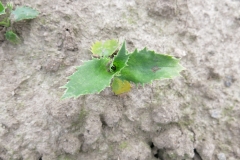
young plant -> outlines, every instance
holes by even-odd
[[[15,44],[19,43],[20,41],[20,39],[17,34],[13,31],[12,30],[12,24],[19,21],[24,20],[36,18],[38,16],[39,12],[29,7],[23,6],[17,7],[14,11],[12,3],[8,2],[6,6],[3,5],[1,1],[0,2],[0,26],[6,27],[7,29],[6,28],[5,38],[9,41]]]
[[[172,78],[178,76],[180,72],[185,68],[179,64],[179,60],[169,55],[160,54],[153,51],[148,50],[145,48],[139,51],[136,49],[133,53],[129,53],[126,49],[125,43],[124,41],[119,49],[118,41],[114,40],[109,40],[104,42],[97,42],[92,46],[91,51],[93,54],[93,59],[89,61],[84,62],[82,66],[77,67],[77,71],[69,77],[69,82],[61,88],[66,88],[64,95],[62,97],[63,99],[72,97],[76,98],[82,95],[97,93],[99,93],[107,87],[111,86],[113,92],[117,95],[130,91],[131,87],[130,82],[143,85],[147,83],[151,83],[152,80],[156,80],[167,79]]]

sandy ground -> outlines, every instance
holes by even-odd
[[[240,45],[240,1],[236,0],[133,0],[90,0],[86,1],[74,0],[13,0],[14,5],[26,5],[35,8],[42,13],[37,18],[29,22],[16,23],[14,28],[23,40],[20,45],[12,45],[4,40],[2,30],[0,34],[0,154],[0,159],[7,160],[151,160],[240,160],[240,154],[240,63],[239,59]],[[157,81],[144,87],[133,87],[132,91],[124,96],[115,96],[109,88],[98,94],[82,96],[77,99],[59,100],[65,90],[58,88],[67,82],[67,77],[75,71],[75,66],[81,65],[83,61],[91,59],[90,47],[96,40],[104,40],[116,38],[121,42],[125,39],[129,50],[136,48],[141,49],[145,47],[163,53],[171,54],[182,59],[181,63],[186,69],[181,76],[172,80]]]

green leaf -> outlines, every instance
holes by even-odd
[[[119,50],[117,54],[114,58],[113,60],[113,64],[116,68],[114,72],[120,72],[120,70],[122,70],[126,65],[127,61],[129,57],[128,53],[127,55],[126,45],[125,47],[125,43],[124,41],[120,50]]]
[[[122,78],[126,80],[131,81],[137,84],[139,83],[142,84],[151,82],[152,80],[161,79],[167,79],[175,77],[181,75],[178,73],[184,69],[179,63],[179,60],[169,55],[157,54],[153,51],[149,51],[145,48],[138,52],[136,49],[130,56],[126,67],[122,69],[121,74],[121,78]]]
[[[104,56],[102,57],[107,57],[114,53],[117,49],[119,46],[118,41],[116,40],[108,40],[104,42],[101,42],[99,41],[92,45],[91,50],[91,51],[93,54],[94,55],[100,56],[100,57]]]
[[[0,2],[0,15],[5,14],[5,8],[1,1]]]
[[[5,34],[5,38],[12,43],[16,44],[20,42],[21,41],[19,37],[12,31],[7,31]]]
[[[14,20],[15,21],[19,21],[27,19],[32,19],[37,17],[39,13],[39,12],[29,7],[23,6],[19,7],[18,7],[13,11],[12,12]]]
[[[61,88],[66,88],[66,90],[62,98],[68,98],[72,97],[76,98],[80,96],[81,95],[97,93],[101,92],[104,89],[109,86],[114,75],[114,73],[108,72],[108,66],[110,59],[108,58],[104,58],[100,59],[93,59],[84,63],[83,65],[78,67],[76,72],[68,78],[70,79],[68,83],[64,86]]]
[[[115,77],[111,85],[112,89],[113,92],[117,95],[125,93],[130,91],[131,89],[131,85],[128,81],[120,79],[120,78]]]

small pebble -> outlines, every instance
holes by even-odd
[[[216,118],[217,119],[221,118],[221,110],[219,109],[213,109],[209,111],[212,118]]]
[[[233,80],[232,76],[226,76],[225,81],[224,79],[224,83],[225,87],[230,87],[232,85],[233,81]]]
[[[232,82],[227,80],[225,81],[224,82],[225,87],[230,87],[232,83],[230,83]]]
[[[217,154],[217,156],[218,160],[226,160],[226,157],[224,153],[221,153]]]

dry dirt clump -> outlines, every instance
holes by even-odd
[[[0,29],[0,159],[7,160],[140,160],[240,160],[240,155],[240,59],[239,53],[240,47],[240,1],[234,0],[204,0],[200,1],[192,0],[127,0],[123,1],[101,0],[90,0],[86,1],[68,0],[49,1],[43,0],[12,0],[14,6],[21,5],[31,6],[41,12],[36,19],[18,25],[17,31],[23,41],[18,45],[13,45],[4,40],[3,28]],[[68,76],[75,72],[75,66],[80,66],[83,61],[91,59],[89,48],[95,41],[113,39],[117,39],[121,42],[126,39],[129,50],[136,48],[142,49],[146,46],[150,49],[162,53],[171,54],[181,59],[181,64],[187,69],[181,73],[181,77],[170,80],[159,81],[140,87],[135,86],[131,92],[123,96],[115,96],[108,88],[99,94],[82,96],[76,99],[60,100],[64,90],[59,88],[65,84]]]

